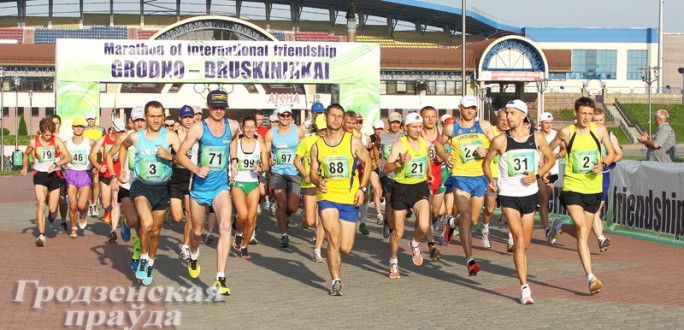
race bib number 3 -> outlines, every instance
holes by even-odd
[[[425,156],[421,157],[413,158],[404,165],[405,167],[404,174],[406,178],[424,178],[426,174],[427,164],[427,158]]]
[[[88,161],[87,155],[85,150],[73,150],[71,151],[72,155],[71,164],[76,165],[85,165],[89,162]]]
[[[55,162],[55,150],[54,146],[46,146],[42,147],[37,147],[36,149],[36,153],[37,159],[39,163],[50,163]]]
[[[145,157],[140,159],[141,172],[140,175],[141,179],[148,182],[161,182],[165,180],[167,175],[166,171],[166,167],[162,162],[158,161],[156,157]]]
[[[349,158],[346,156],[329,156],[323,158],[323,165],[324,177],[329,178],[350,178]]]
[[[201,166],[205,166],[210,168],[210,170],[215,170],[220,171],[225,170],[228,162],[228,151],[226,147],[218,146],[203,146],[202,149]]]
[[[585,174],[592,173],[592,170],[595,165],[598,164],[598,156],[599,158],[598,150],[593,150],[589,151],[572,151],[572,172]]]
[[[474,161],[478,158],[477,153],[477,149],[483,147],[483,144],[481,140],[474,140],[472,141],[464,142],[459,145],[459,155],[462,163],[468,163]]]
[[[535,173],[535,151],[531,150],[524,150],[526,151],[508,152],[506,156],[508,172],[508,177],[517,177],[524,176],[526,172]]]
[[[279,165],[293,165],[294,163],[294,158],[295,152],[292,151],[294,150],[288,149],[278,149],[276,152],[276,164]]]

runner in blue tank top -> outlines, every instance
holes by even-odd
[[[264,139],[267,152],[271,157],[270,163],[271,169],[271,176],[269,184],[273,190],[277,205],[277,211],[276,215],[281,235],[281,247],[289,247],[289,238],[287,234],[288,224],[288,217],[299,208],[300,200],[300,191],[301,177],[298,171],[294,165],[294,160],[297,148],[304,136],[304,131],[300,126],[296,126],[293,122],[292,111],[289,105],[280,105],[276,111],[279,121],[272,129],[268,131]]]
[[[142,280],[143,285],[150,285],[152,281],[152,274],[160,231],[166,217],[170,201],[168,186],[171,174],[171,149],[177,152],[180,146],[180,142],[175,132],[168,131],[162,126],[164,119],[164,108],[162,104],[156,101],[150,101],[145,106],[146,129],[128,135],[119,148],[119,159],[127,159],[128,148],[135,145],[134,173],[136,180],[131,184],[130,196],[133,200],[137,210],[141,231],[140,239],[141,245],[141,253],[140,260],[136,274],[136,278]],[[122,183],[128,182],[128,169],[125,161],[120,162],[121,170],[118,180]]]
[[[190,236],[190,257],[188,261],[188,272],[192,278],[197,278],[200,273],[200,266],[198,261],[200,239],[204,226],[206,206],[212,206],[215,212],[219,227],[219,237],[217,247],[217,272],[215,284],[219,294],[230,295],[230,291],[226,284],[225,271],[230,250],[232,209],[228,183],[229,167],[230,144],[233,138],[237,133],[239,125],[236,121],[224,118],[227,105],[227,94],[223,91],[211,91],[207,97],[207,106],[209,110],[209,117],[193,125],[188,132],[177,154],[177,163],[190,170],[193,174],[190,185],[190,192],[191,202],[190,209],[192,225],[192,230]],[[195,142],[199,142],[197,165],[188,158],[187,153]]]

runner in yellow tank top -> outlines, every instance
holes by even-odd
[[[423,125],[423,118],[417,113],[410,113],[404,120],[404,126],[406,130],[406,135],[395,141],[384,168],[385,173],[394,172],[396,181],[393,186],[393,192],[391,201],[394,212],[394,229],[390,238],[390,248],[389,277],[393,279],[400,278],[397,255],[399,243],[403,236],[407,211],[412,207],[416,216],[417,224],[414,237],[409,244],[413,262],[417,266],[422,265],[423,260],[419,244],[427,232],[430,225],[429,199],[431,194],[430,188],[426,181],[432,181],[432,174],[428,157],[431,146],[421,136]]]
[[[469,275],[476,275],[480,269],[472,256],[472,237],[471,228],[473,220],[476,222],[483,205],[485,192],[488,183],[484,175],[481,164],[482,158],[486,155],[490,140],[494,138],[494,134],[491,124],[484,120],[476,120],[477,108],[477,99],[473,96],[462,96],[459,107],[461,118],[452,125],[447,125],[435,146],[438,154],[452,170],[449,180],[454,189],[453,193],[458,216],[460,217],[459,232],[460,241],[467,259],[467,267]],[[445,228],[445,240],[449,243],[455,227],[454,219],[450,219],[449,228]],[[445,147],[451,139],[452,153],[445,153]]]
[[[594,217],[600,206],[602,187],[602,173],[604,168],[612,163],[615,155],[609,136],[605,127],[596,127],[592,122],[595,106],[594,101],[583,96],[575,102],[575,114],[577,118],[577,123],[563,128],[552,142],[549,148],[553,149],[557,146],[562,144],[567,151],[566,156],[566,169],[564,173],[564,185],[561,199],[575,225],[564,225],[560,219],[554,220],[548,238],[549,243],[553,244],[561,232],[566,232],[577,238],[577,245],[578,253],[588,280],[590,294],[598,293],[602,285],[592,272],[591,256],[587,241],[592,225]],[[601,144],[605,145],[607,153],[605,157],[601,158]]]
[[[360,139],[352,136],[344,131],[342,127],[344,108],[338,104],[332,104],[325,110],[327,134],[314,144],[310,151],[311,165],[309,176],[312,183],[317,186],[317,193],[319,213],[328,239],[327,256],[328,266],[332,280],[330,295],[341,296],[342,284],[340,279],[341,253],[347,254],[352,250],[358,216],[358,208],[364,199],[365,189],[370,176],[370,171],[366,171],[360,179],[354,178],[355,164],[362,163],[366,168],[370,168],[370,158],[366,149],[362,144]]]

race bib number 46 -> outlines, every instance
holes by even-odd
[[[215,170],[220,171],[225,170],[228,162],[228,151],[226,147],[220,146],[203,146],[202,149],[201,166],[209,167],[210,170]]]
[[[591,173],[594,166],[598,164],[599,155],[598,150],[593,150],[589,151],[572,151],[572,169],[573,173],[579,173],[586,174]]]
[[[509,177],[515,177],[524,176],[526,172],[535,173],[535,151],[531,150],[525,150],[523,151],[518,151],[508,152],[506,155],[508,174]]]
[[[462,163],[468,163],[474,161],[479,158],[477,155],[477,149],[483,147],[483,144],[481,140],[474,140],[459,144],[459,155]]]
[[[71,164],[76,165],[87,165],[88,161],[86,150],[73,150],[71,151],[72,157]]]
[[[350,178],[349,158],[346,156],[329,156],[323,158],[323,165],[324,177],[329,178]]]

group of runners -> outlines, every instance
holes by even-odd
[[[407,219],[415,216],[414,233],[407,246],[415,266],[423,265],[422,242],[426,240],[431,261],[440,260],[438,245],[447,245],[457,234],[465,255],[467,273],[472,277],[482,270],[473,255],[473,232],[479,227],[484,248],[491,248],[489,225],[498,202],[509,231],[508,250],[512,252],[521,287],[521,304],[534,303],[527,279],[527,257],[537,208],[549,243],[554,244],[562,232],[577,238],[577,247],[591,293],[598,293],[602,285],[593,273],[588,244],[589,232],[594,229],[602,252],[611,242],[603,234],[599,216],[609,168],[622,157],[618,144],[603,125],[603,114],[590,98],[580,98],[574,104],[576,123],[556,131],[552,129],[553,116],[543,113],[539,132],[534,129],[525,103],[514,99],[498,112],[496,127],[477,116],[477,100],[471,96],[461,97],[458,118],[445,115],[439,118],[437,109],[427,106],[404,117],[396,112],[389,114],[387,131],[383,120],[374,121],[372,135],[362,133],[363,117],[334,103],[324,108],[320,103],[314,104],[311,125],[295,125],[291,107],[280,105],[269,119],[271,128],[263,126],[264,114],[258,111],[238,122],[226,117],[227,93],[214,90],[207,95],[208,116],[203,119],[200,107],[182,106],[176,131],[165,116],[165,106],[155,100],[132,110],[128,130],[122,119],[115,119],[110,131],[95,140],[84,136],[85,127],[93,126],[78,118],[72,122],[73,136],[65,139],[54,136],[59,132],[52,117],[40,121],[40,134],[31,140],[26,150],[22,174],[26,174],[28,155],[33,155],[34,182],[37,200],[38,246],[45,246],[44,205],[48,205],[48,222],[55,221],[61,187],[67,186],[72,238],[87,226],[86,215],[93,213],[91,189],[94,171],[99,180],[105,221],[112,226],[108,239],[114,243],[121,217],[121,239],[130,241],[132,228],[136,231],[131,267],[142,284],[151,285],[160,232],[169,212],[176,223],[186,218],[183,243],[179,254],[192,278],[200,276],[200,245],[207,218],[218,231],[215,286],[220,294],[230,295],[225,273],[231,245],[243,259],[249,258],[248,245],[255,240],[257,215],[273,198],[281,248],[288,248],[290,217],[303,205],[300,227],[315,227],[313,261],[327,262],[331,278],[330,296],[342,296],[341,255],[352,251],[357,230],[367,236],[366,218],[369,202],[373,202],[385,238],[389,238],[388,277],[400,279],[398,254]],[[574,224],[565,224],[558,218],[549,225],[548,203],[558,172],[557,158],[565,157],[562,200]],[[325,258],[321,253],[324,241],[328,241]],[[477,224],[482,213],[482,227]]]

